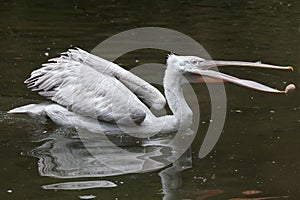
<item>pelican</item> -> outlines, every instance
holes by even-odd
[[[182,126],[187,127],[191,124],[193,113],[184,99],[182,88],[186,75],[207,77],[233,83],[242,86],[265,92],[276,93],[286,93],[295,89],[295,85],[291,84],[286,87],[285,90],[278,90],[250,80],[241,79],[210,69],[216,66],[237,66],[289,70],[293,70],[292,66],[279,66],[257,62],[207,60],[196,56],[180,56],[173,54],[169,54],[166,63],[166,68],[163,83],[165,98],[160,91],[142,79],[114,63],[89,53],[79,48],[70,49],[59,57],[50,59],[48,63],[43,64],[41,68],[33,71],[28,79],[24,81],[28,88],[51,100],[49,103],[33,104],[27,105],[7,111],[10,113],[25,113],[36,116],[47,116],[54,122],[60,125],[79,127],[94,132],[110,132],[122,130],[128,133],[134,133],[146,135],[150,135],[156,133],[168,133],[176,131]],[[158,110],[163,108],[167,102],[172,114],[158,117],[151,112],[150,108]]]

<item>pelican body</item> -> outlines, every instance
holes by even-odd
[[[69,50],[59,57],[51,59],[39,69],[33,71],[30,77],[24,82],[32,91],[36,91],[42,96],[52,101],[47,103],[26,105],[21,107],[10,110],[9,113],[26,113],[36,116],[46,116],[59,125],[63,125],[82,128],[94,132],[123,132],[146,136],[150,136],[157,133],[167,133],[174,132],[183,127],[187,127],[191,124],[193,115],[192,111],[187,104],[183,95],[182,86],[185,81],[185,75],[202,76],[229,82],[253,89],[274,93],[286,93],[296,88],[293,84],[288,85],[284,92],[253,81],[240,79],[211,69],[216,66],[235,66],[254,67],[289,70],[294,70],[289,66],[278,66],[254,62],[206,60],[195,56],[180,56],[172,54],[168,55],[163,83],[165,96],[157,89],[145,81],[114,63],[98,57],[78,48]],[[158,117],[151,112],[150,108],[158,110],[163,108],[167,102],[172,114]]]

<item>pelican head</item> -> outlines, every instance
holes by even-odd
[[[246,67],[265,68],[272,69],[289,70],[293,71],[293,66],[280,66],[268,64],[264,64],[260,62],[255,62],[233,61],[209,60],[194,56],[179,56],[172,54],[168,56],[167,62],[167,66],[170,67],[170,66],[182,74],[186,74],[201,75],[202,77],[199,82],[213,81],[219,82],[221,81],[235,83],[235,84],[261,91],[275,93],[287,93],[296,89],[295,84],[290,84],[286,86],[285,90],[278,90],[254,81],[241,79],[213,70],[210,68],[221,66],[237,66]]]

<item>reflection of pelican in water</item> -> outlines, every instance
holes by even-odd
[[[38,141],[45,141],[43,144],[28,152],[29,155],[39,158],[38,165],[38,170],[41,176],[46,176],[58,178],[72,178],[95,177],[102,177],[113,176],[144,171],[151,171],[159,169],[169,164],[168,160],[158,159],[162,155],[164,151],[176,151],[175,147],[167,147],[154,141],[144,141],[142,140],[138,145],[133,137],[122,135],[111,135],[108,140],[106,135],[102,133],[93,134],[95,133],[81,131],[80,135],[68,129],[62,127],[43,134],[41,130],[39,134],[36,134],[37,139],[32,139]],[[170,139],[161,137],[158,141],[168,143]],[[115,148],[117,144],[119,148]]]
[[[32,150],[28,154],[38,158],[38,172],[43,176],[58,178],[64,178],[61,180],[52,180],[56,184],[50,183],[42,186],[43,189],[62,190],[79,190],[95,188],[106,188],[119,186],[118,179],[124,180],[128,177],[110,178],[113,176],[123,175],[134,172],[143,168],[147,165],[152,165],[152,170],[156,170],[166,166],[163,160],[159,160],[159,158],[166,147],[155,144],[152,146],[148,145],[143,147],[142,143],[139,151],[136,146],[131,145],[130,136],[122,147],[127,150],[127,154],[120,155],[120,151],[113,146],[105,139],[105,135],[89,133],[79,138],[72,130],[60,127],[52,131],[42,134],[43,130],[33,136],[33,140],[38,141],[46,141]],[[162,188],[161,192],[164,200],[169,200],[178,199],[188,193],[194,192],[189,190],[185,191],[184,187],[185,183],[182,179],[181,172],[192,167],[192,163],[191,150],[189,149],[177,160],[171,165],[159,172]],[[206,194],[211,191],[206,189],[202,195],[213,196],[223,192],[217,191],[212,194]],[[151,151],[151,157],[145,157],[145,151]],[[135,180],[127,180],[126,184],[136,184]],[[115,135],[111,139],[117,141],[119,137]],[[87,178],[102,178],[95,181]],[[165,140],[169,140],[169,138],[160,138],[161,142]],[[110,166],[107,165],[108,157],[110,158]],[[135,149],[135,154],[128,153]],[[82,179],[73,181],[73,178]],[[72,181],[65,181],[70,178]],[[155,189],[154,193],[159,193]],[[89,146],[89,152],[86,147]],[[147,179],[145,184],[149,183]],[[92,193],[97,196],[97,193]]]
[[[41,176],[60,178],[78,178],[99,177],[104,178],[131,173],[135,173],[144,169],[151,171],[163,168],[168,164],[166,160],[160,158],[165,151],[173,152],[176,148],[161,146],[156,142],[152,145],[148,144],[154,141],[148,141],[145,146],[142,142],[137,146],[132,137],[122,136],[122,148],[117,148],[107,139],[105,134],[95,134],[87,132],[79,137],[76,133],[71,130],[61,127],[52,131],[42,134],[43,130],[33,136],[33,141],[45,141],[43,144],[29,151],[27,154],[38,158],[38,171]],[[181,186],[181,179],[180,172],[191,167],[192,161],[190,151],[190,149],[169,167],[159,173],[162,180],[162,185],[165,198],[178,194],[178,190]],[[74,190],[101,187],[116,187],[113,182],[101,180],[94,182],[89,181],[71,182],[64,182],[56,181],[57,183],[43,186],[44,189],[55,189]],[[110,138],[115,144],[121,141],[119,135],[114,135]],[[158,138],[161,143],[168,142],[171,138]],[[127,151],[122,151],[123,148]]]
[[[49,104],[28,105],[8,111],[11,113],[27,113],[37,115],[45,115],[51,118],[55,122],[59,124],[73,126],[78,126],[96,132],[98,131],[100,122],[102,131],[111,131],[118,127],[126,128],[127,133],[151,134],[159,132],[164,133],[177,131],[182,126],[188,127],[191,122],[192,116],[192,112],[185,100],[182,91],[182,85],[185,79],[183,75],[189,75],[193,76],[198,75],[230,82],[243,86],[262,91],[276,93],[285,93],[294,88],[295,86],[291,84],[283,91],[277,90],[253,81],[241,79],[218,72],[209,69],[215,66],[226,66],[231,65],[236,66],[255,67],[277,69],[292,69],[292,67],[283,67],[259,63],[235,61],[221,61],[207,60],[193,56],[185,56],[169,55],[167,61],[167,67],[164,78],[164,86],[166,100],[159,91],[148,83],[126,70],[115,64],[79,49],[68,51],[66,54],[58,58],[51,59],[51,63],[44,64],[42,68],[36,70],[31,73],[31,77],[25,81],[28,87],[34,91],[38,91],[40,95],[52,100],[55,103]],[[164,107],[167,99],[170,108],[173,114],[160,117],[156,117],[148,108],[160,109]]]
[[[80,137],[70,129],[60,127],[56,129],[42,134],[43,130],[42,128],[39,133],[35,133],[31,138],[35,141],[44,141],[42,144],[29,151],[28,155],[33,156],[38,158],[38,173],[42,176],[67,179],[80,178],[84,180],[74,182],[54,181],[57,183],[41,186],[45,189],[64,190],[72,190],[96,188],[116,187],[114,179],[109,177],[134,173],[144,168],[148,171],[156,170],[166,166],[165,160],[159,159],[162,155],[162,152],[166,151],[170,147],[161,146],[156,143],[153,146],[148,143],[145,147],[141,142],[140,146],[134,145],[133,137],[129,137],[122,142],[123,144],[122,148],[127,150],[122,151],[111,144],[104,134],[95,134],[87,132]],[[191,149],[189,149],[176,161],[170,166],[159,173],[161,179],[164,199],[172,199],[179,195],[179,190],[182,185],[181,172],[192,167]],[[117,144],[120,138],[117,134],[109,138]],[[158,139],[162,142],[169,142],[169,137]],[[98,178],[103,179],[95,181],[85,179],[89,177]],[[145,152],[150,152],[149,156],[145,155]],[[177,150],[172,148],[167,151]],[[133,155],[132,151],[136,152]]]

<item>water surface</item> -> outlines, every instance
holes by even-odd
[[[0,155],[0,193],[1,199],[77,199],[81,196],[94,195],[98,199],[207,199],[219,199],[267,197],[298,199],[300,195],[299,183],[300,177],[300,134],[300,95],[299,90],[289,95],[273,95],[250,90],[230,84],[226,84],[228,110],[224,129],[220,139],[211,153],[203,159],[196,158],[210,120],[209,96],[205,85],[193,85],[198,97],[201,111],[200,128],[191,150],[192,154],[187,153],[182,159],[168,168],[140,174],[120,174],[113,171],[107,171],[98,163],[92,163],[73,130],[58,127],[51,123],[43,124],[27,116],[7,116],[6,111],[16,106],[45,101],[42,97],[28,90],[23,83],[33,69],[37,68],[49,58],[54,56],[70,47],[77,46],[90,51],[100,42],[112,35],[133,28],[148,26],[157,26],[173,29],[188,35],[203,45],[214,59],[261,61],[268,63],[296,66],[294,73],[270,70],[225,68],[220,70],[241,77],[250,78],[281,89],[291,81],[299,87],[299,41],[300,7],[297,1],[226,1],[91,1],[62,1],[58,3],[51,1],[34,2],[26,1],[0,1],[0,46],[1,52],[0,71]],[[136,59],[140,64],[152,62],[163,63],[168,53],[156,50],[142,50],[129,53],[116,60],[128,69],[136,66]],[[113,182],[118,187],[68,191],[44,190],[41,186],[57,183],[101,180]],[[80,162],[90,163],[85,169],[78,168]],[[105,177],[98,175],[102,172],[107,172]],[[256,190],[262,193],[252,195]]]

